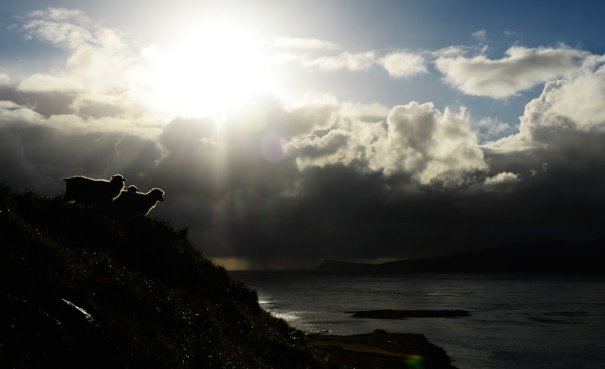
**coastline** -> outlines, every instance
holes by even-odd
[[[346,368],[367,369],[399,369],[403,368],[418,369],[456,369],[451,363],[451,359],[444,349],[429,342],[424,335],[407,333],[390,333],[386,331],[377,329],[372,333],[342,336],[338,335],[308,334],[307,339],[314,348],[328,355],[330,359]]]

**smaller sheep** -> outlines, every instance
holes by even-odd
[[[66,183],[66,190],[63,198],[65,202],[73,201],[81,205],[92,206],[100,206],[110,204],[120,193],[124,186],[125,179],[120,173],[112,176],[110,181],[99,179],[93,179],[82,176],[75,176],[63,179]]]
[[[117,198],[113,201],[112,206],[114,213],[118,216],[126,217],[127,216],[146,215],[156,206],[159,201],[164,201],[164,191],[158,188],[154,188],[146,193],[138,192],[138,189],[134,186],[129,186],[127,190],[123,190]]]
[[[134,185],[130,185],[127,189],[126,191],[131,193],[135,193],[139,192],[138,188]]]

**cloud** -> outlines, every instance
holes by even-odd
[[[174,119],[161,126],[124,132],[125,122],[108,123],[107,118],[86,118],[68,114],[46,117],[25,106],[6,101],[0,104],[0,164],[4,170],[0,179],[18,188],[31,188],[53,194],[63,190],[60,178],[77,173],[106,178],[118,171],[139,188],[163,187],[167,200],[155,209],[153,214],[190,228],[192,239],[208,256],[227,257],[309,267],[326,257],[343,259],[423,256],[520,240],[600,235],[605,199],[598,193],[605,183],[605,163],[600,130],[583,131],[580,125],[567,125],[556,140],[539,135],[528,139],[548,140],[550,146],[533,146],[522,151],[503,152],[479,145],[465,110],[438,109],[432,104],[409,103],[387,109],[378,105],[362,105],[323,99],[292,107],[271,99],[262,101],[219,126],[209,119]],[[263,144],[277,141],[285,150],[280,157],[267,157]],[[540,128],[543,115],[527,114],[525,123]],[[561,99],[571,98],[571,94],[554,94],[564,86],[548,89],[545,93]],[[546,111],[552,106],[539,105]]]
[[[9,75],[2,73],[0,73],[0,87],[7,86],[9,86],[11,82],[11,79]]]
[[[508,172],[497,173],[496,175],[491,177],[487,177],[484,182],[487,185],[492,186],[504,183],[518,182],[519,180],[519,175],[514,173]]]
[[[35,122],[42,118],[38,113],[27,107],[18,104],[12,101],[5,101],[0,101],[0,122],[24,121],[31,122]]]
[[[472,37],[478,41],[481,42],[485,42],[487,38],[487,31],[483,29],[484,30],[479,30],[473,33],[472,32]]]
[[[431,103],[425,104],[410,103],[406,105],[395,107],[391,112],[387,121],[389,130],[387,149],[397,155],[391,155],[385,164],[385,171],[389,173],[397,169],[410,172],[424,185],[435,181],[445,183],[460,183],[463,179],[464,174],[468,172],[484,170],[487,166],[483,159],[483,155],[478,146],[477,138],[470,128],[467,115],[464,110],[455,112],[447,108],[442,114]]]
[[[537,130],[548,128],[564,128],[568,127],[585,132],[605,132],[605,112],[602,104],[605,98],[605,70],[601,70],[595,73],[585,73],[575,79],[555,81],[547,83],[540,97],[532,101],[527,105],[522,119],[522,129],[533,130],[534,136]]]
[[[0,89],[0,100],[9,101],[23,107],[27,107],[35,110],[35,112],[47,117],[59,114],[69,114],[73,111],[70,107],[77,95],[77,91],[61,91],[51,90],[39,92],[35,91],[24,91],[19,89],[18,85],[7,85]]]
[[[324,95],[288,104],[270,96],[257,99],[225,119],[220,126],[210,119],[187,119],[163,115],[134,98],[136,88],[120,76],[131,73],[140,61],[117,32],[94,23],[81,12],[51,9],[33,13],[25,22],[37,21],[25,30],[33,37],[65,49],[67,64],[58,73],[36,74],[17,82],[0,74],[0,157],[0,179],[19,190],[28,188],[52,195],[64,190],[61,178],[76,173],[105,178],[119,172],[143,191],[155,186],[166,189],[166,201],[151,214],[190,229],[193,240],[205,254],[251,265],[286,265],[309,268],[323,259],[397,258],[432,255],[517,241],[578,240],[604,236],[605,189],[605,114],[601,108],[605,97],[605,73],[597,56],[566,48],[518,48],[500,60],[466,56],[470,49],[456,46],[433,54],[420,53],[422,58],[460,62],[458,78],[467,72],[471,87],[486,93],[520,91],[524,77],[534,84],[546,78],[562,78],[547,82],[541,95],[527,104],[518,129],[495,118],[473,119],[464,107],[439,107],[432,103],[406,102],[393,106],[344,102]],[[411,73],[415,53],[397,52],[388,68],[381,53],[337,54],[322,67],[361,71],[381,64],[394,76]],[[509,90],[497,86],[505,71],[512,75]],[[79,88],[70,88],[68,81],[77,81]],[[503,134],[510,135],[495,142],[489,141]],[[473,65],[482,75],[470,74]],[[313,52],[324,55],[320,44]],[[537,73],[538,64],[549,72]]]
[[[292,49],[315,50],[337,50],[341,47],[331,42],[325,40],[310,38],[300,38],[282,37],[278,37],[273,39],[272,44],[274,47],[281,48]]]
[[[323,258],[343,259],[422,256],[517,241],[559,239],[575,240],[602,236],[601,223],[605,200],[598,190],[605,183],[602,139],[596,117],[588,130],[575,123],[562,126],[545,114],[574,96],[572,92],[594,84],[588,106],[599,100],[598,86],[604,85],[597,73],[550,86],[541,98],[528,104],[522,127],[534,130],[548,123],[562,131],[557,135],[527,135],[525,139],[541,145],[524,146],[522,150],[497,151],[489,144],[479,145],[465,109],[436,109],[433,104],[411,103],[390,108],[363,106],[331,100],[318,100],[292,109],[278,104],[261,104],[264,114],[248,115],[245,126],[239,119],[226,123],[232,128],[222,134],[201,129],[198,123],[171,123],[165,130],[181,127],[173,144],[164,144],[173,159],[162,161],[162,178],[185,176],[171,191],[179,199],[176,205],[163,204],[166,217],[178,217],[184,222],[195,219],[192,233],[209,255],[278,262],[296,260],[297,267],[309,266]],[[267,160],[262,153],[263,136],[281,131],[287,153],[278,161]],[[288,130],[287,126],[295,127],[305,121],[304,129]],[[216,137],[215,141],[201,138]],[[208,163],[222,163],[214,167]]]
[[[25,19],[21,28],[27,37],[51,44],[64,50],[67,56],[64,70],[53,75],[37,73],[22,80],[18,85],[21,91],[42,93],[57,92],[62,93],[80,91],[68,107],[73,112],[87,110],[95,115],[101,112],[120,114],[126,105],[135,106],[138,92],[145,90],[138,80],[144,67],[143,60],[129,48],[119,31],[97,24],[80,11],[60,8],[50,8],[30,13]]]
[[[522,34],[519,32],[511,30],[505,30],[501,33],[504,35],[509,38],[519,38]]]
[[[280,54],[274,58],[274,61],[279,64],[290,62],[299,62],[303,68],[313,68],[325,71],[337,71],[344,70],[358,72],[365,72],[378,65],[385,69],[391,77],[398,78],[405,78],[421,74],[428,73],[423,55],[419,53],[414,53],[406,51],[393,52],[382,56],[377,51],[371,50],[357,53],[343,52],[336,55],[304,55],[289,53],[291,54]]]
[[[2,100],[0,100],[0,108],[2,112],[9,112],[12,110],[18,109],[20,108],[19,104],[16,103],[12,101]]]
[[[0,101],[0,164],[3,169],[0,180],[12,186],[17,190],[31,189],[50,195],[54,195],[64,190],[64,185],[60,179],[75,174],[81,174],[101,178],[107,178],[115,173],[124,173],[131,182],[148,189],[154,185],[160,186],[161,182],[146,179],[163,155],[158,143],[149,137],[157,136],[158,126],[139,127],[132,119],[116,120],[105,117],[97,119],[70,114],[55,114],[48,116],[37,113],[38,106],[24,106],[12,101]]]
[[[32,12],[27,16],[23,25],[22,29],[27,37],[40,40],[68,50],[76,50],[85,45],[100,49],[111,49],[115,50],[125,47],[121,34],[116,30],[105,27],[94,22],[82,12],[78,10],[61,8],[49,8]]]
[[[594,134],[600,134],[605,132],[605,114],[602,108],[602,103],[605,98],[605,72],[602,68],[594,72],[585,71],[574,78],[548,82],[539,97],[530,101],[525,107],[524,114],[520,118],[519,133],[488,144],[487,146],[491,149],[507,152],[529,150],[541,147],[556,147],[561,144],[566,145],[566,141],[571,140],[579,133]]]
[[[482,142],[486,142],[490,141],[511,135],[517,132],[518,128],[508,123],[500,121],[499,119],[492,117],[483,117],[477,121],[472,123],[472,127]]]
[[[490,177],[485,178],[484,184],[488,186],[495,186],[508,183],[514,183],[519,181],[519,175],[514,173],[508,172],[502,172]]]
[[[453,45],[431,52],[396,51],[382,55],[376,50],[353,53],[345,51],[335,55],[325,53],[335,49],[331,43],[322,40],[281,38],[275,42],[284,48],[314,50],[313,54],[292,52],[288,53],[279,53],[273,56],[274,63],[281,64],[294,62],[299,64],[304,68],[312,68],[324,71],[337,71],[344,70],[358,72],[365,72],[376,66],[382,67],[392,78],[405,78],[428,73],[427,62],[432,62],[443,75],[446,83],[469,95],[490,97],[496,99],[507,98],[546,82],[561,78],[570,78],[585,70],[591,71],[605,63],[605,57],[565,46],[528,48],[520,46],[513,46],[506,50],[505,56],[499,59],[489,59],[485,54],[489,48],[486,42],[487,33],[484,29],[473,33],[473,37],[481,43],[476,46]]]
[[[375,171],[390,176],[402,174],[414,179],[414,183],[425,185],[437,182],[450,185],[458,185],[463,182],[466,174],[487,169],[475,135],[471,130],[465,111],[454,112],[448,109],[441,113],[432,103],[421,104],[414,102],[408,104],[394,107],[388,114],[383,124],[359,120],[336,124],[327,130],[318,130],[310,135],[294,138],[288,147],[297,158],[300,167],[317,166],[321,167],[338,164],[352,165],[367,171]]]
[[[459,55],[441,56],[434,61],[438,70],[444,74],[445,82],[469,95],[484,96],[499,99],[511,96],[545,82],[579,71],[591,53],[566,47],[550,48],[528,48],[515,46],[508,49],[503,58],[494,60],[482,55],[468,57]]]
[[[344,52],[335,56],[323,56],[303,61],[303,67],[313,67],[321,70],[328,71],[346,70],[353,71],[367,71],[375,64],[376,56],[375,51],[366,51],[368,52],[354,53]]]
[[[90,19],[85,16],[81,11],[58,8],[47,8],[49,9],[35,11],[29,14],[22,28],[26,32],[26,36],[30,38],[34,38],[68,49],[75,49],[86,43],[95,42],[94,31],[88,29],[92,25]]]
[[[30,92],[63,92],[67,93],[71,92],[75,92],[83,89],[83,86],[77,82],[72,80],[45,74],[41,74],[37,73],[22,80],[17,84],[17,89],[21,91]]]
[[[396,51],[381,56],[379,52],[374,50],[354,53],[344,51],[336,55],[325,54],[328,52],[341,49],[341,47],[328,41],[316,39],[292,38],[280,37],[273,40],[272,44],[277,48],[310,51],[314,51],[314,54],[278,53],[273,59],[276,64],[281,64],[291,62],[298,62],[305,68],[314,68],[324,71],[335,71],[344,70],[360,72],[370,70],[373,66],[378,65],[382,67],[394,78],[401,78],[428,73],[425,63],[425,57],[420,53],[415,53],[407,51]]]
[[[428,73],[423,56],[422,55],[406,52],[395,52],[387,55],[380,59],[381,64],[389,74],[391,76],[397,78],[414,76],[415,75]]]

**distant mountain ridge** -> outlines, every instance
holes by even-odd
[[[377,264],[370,264],[329,260],[324,261],[316,270],[317,273],[326,274],[395,274],[418,273],[469,273],[473,274],[488,273],[516,273],[539,274],[580,275],[605,275],[605,269],[603,263],[605,256],[605,240],[600,239],[587,242],[575,243],[552,242],[548,243],[518,243],[433,257],[402,260]]]

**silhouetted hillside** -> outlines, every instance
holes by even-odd
[[[317,272],[328,274],[348,274],[352,273],[361,274],[367,273],[372,274],[436,273],[516,273],[539,274],[580,275],[601,275],[605,274],[603,263],[605,255],[605,240],[596,240],[591,242],[577,243],[520,243],[458,253],[437,257],[403,260],[374,265],[359,263],[352,263],[337,261],[325,261],[318,267]]]
[[[313,351],[301,333],[262,310],[258,305],[256,293],[230,278],[224,269],[217,267],[200,255],[188,241],[187,232],[177,230],[166,223],[144,217],[117,220],[94,209],[64,203],[60,198],[43,198],[32,193],[14,194],[5,186],[0,186],[0,304],[0,368],[324,368],[330,366]]]

